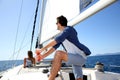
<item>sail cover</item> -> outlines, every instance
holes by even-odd
[[[40,44],[51,38],[52,36],[59,33],[59,31],[57,29],[56,23],[56,19],[57,17],[62,15],[66,17],[68,20],[69,21],[73,19],[80,14],[80,10],[88,5],[88,3],[89,3],[93,0],[42,0],[46,2],[42,2],[44,3],[42,18],[41,21],[42,19],[42,23],[40,24],[43,24],[39,27],[41,27],[41,33],[39,34],[42,34],[38,36],[42,37],[40,39]]]

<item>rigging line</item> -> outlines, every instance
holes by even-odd
[[[18,53],[15,60],[17,60],[18,57],[20,52],[25,46],[23,47],[22,48],[23,44],[24,40],[25,42],[26,35],[29,29],[31,21],[32,21],[32,16],[33,18],[34,13],[33,13],[30,20],[26,29],[25,32],[23,39],[20,46],[19,50],[14,53]],[[29,42],[28,41],[28,43],[29,43]],[[26,43],[26,45],[27,45],[27,44]]]
[[[34,13],[32,15],[29,22],[24,34],[25,33],[19,49],[16,51],[14,55],[16,54],[16,59],[15,60],[17,60],[18,57],[20,53],[21,50],[28,45],[26,44],[26,46],[25,45],[23,46],[23,43],[25,41],[26,35],[30,27],[30,24],[32,22],[32,19],[34,15]],[[15,61],[14,66],[16,64],[16,61]],[[29,42],[28,43],[29,43]],[[22,46],[23,46],[23,47]]]
[[[15,43],[14,43],[13,53],[12,56],[9,58],[9,61],[11,58],[12,60],[14,59],[14,55],[15,55],[15,49],[16,49],[17,37],[18,36],[19,26],[20,24],[21,13],[22,13],[23,0],[22,0],[22,2],[21,2],[20,13],[18,18],[18,24],[17,24],[17,32],[16,32],[16,36],[15,36]],[[7,66],[9,63],[6,63],[5,66]],[[11,64],[14,65],[14,64]],[[13,58],[13,59],[12,58]]]
[[[27,43],[22,47],[21,45],[21,47],[18,51],[14,52],[19,54],[16,55],[16,58],[13,64],[13,66],[15,66],[17,62],[17,59],[21,50],[25,48],[29,42]]]
[[[14,48],[12,56],[14,59],[14,57],[16,46],[18,34],[20,22],[22,12],[23,0],[22,0],[20,9],[20,13],[18,18],[18,22],[16,35],[15,39]]]
[[[20,51],[26,47],[29,42],[27,43],[22,47],[20,47],[22,48],[18,50],[14,53],[19,53]],[[4,69],[7,68],[7,65],[11,65],[11,63],[8,62],[4,64],[3,63]],[[12,64],[12,67],[14,67],[16,65],[17,61],[18,60],[14,60]],[[13,56],[9,57],[12,58],[12,57]]]
[[[40,22],[39,27],[40,25],[39,30],[40,30],[38,34],[38,43],[37,45],[39,45],[39,44],[42,45],[41,42],[41,36],[42,32],[43,20],[45,11],[46,5],[46,3],[49,1],[45,0],[42,0],[41,3],[41,7],[40,11],[41,9],[40,16]]]
[[[18,56],[19,56],[21,50],[25,48],[28,44],[29,46],[29,42],[27,42],[23,47],[23,43],[26,37],[26,35],[29,29],[28,29],[30,26],[31,21],[32,23],[32,18],[34,15],[34,13],[33,13],[27,27],[25,31],[25,33],[22,41],[20,47],[17,51],[16,50],[14,56],[16,53],[16,58],[14,63],[12,64],[15,65],[16,65]]]
[[[24,34],[25,33],[19,49],[15,52],[17,55],[16,55],[16,59],[15,59],[16,61],[14,62],[14,66],[16,64],[17,61],[17,58],[18,58],[19,54],[22,49],[25,48],[26,46],[29,45],[29,42],[28,42],[23,46],[23,43],[26,37],[26,35],[28,31],[30,26],[30,24],[32,22],[32,19],[34,15],[34,12],[31,17],[29,22]],[[22,46],[23,46],[23,47]],[[17,53],[18,53],[18,54]]]
[[[37,15],[39,4],[39,0],[37,0],[37,5],[35,13],[34,22],[33,28],[31,41],[30,50],[32,50],[33,39],[34,35],[35,27]]]
[[[67,52],[67,50],[63,44],[62,42],[61,46],[62,45],[64,50]]]
[[[15,53],[17,54],[16,56],[16,59],[15,60],[17,60],[18,57],[20,53],[20,52],[25,46],[23,46],[23,43],[25,41],[26,35],[28,31],[29,30],[31,21],[32,22],[32,19],[34,15],[34,13],[32,15],[29,21],[26,29],[24,34],[24,36],[21,43],[20,48]],[[27,46],[27,44],[26,45]],[[29,42],[28,43],[29,43]],[[23,46],[23,47],[22,46]],[[18,54],[17,53],[18,53]],[[16,63],[16,62],[15,63]],[[15,65],[15,64],[14,65]]]

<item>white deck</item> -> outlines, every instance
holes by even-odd
[[[3,76],[0,80],[48,80],[48,76],[49,72],[48,73],[44,73],[42,72],[44,68],[45,69],[51,70],[50,69],[50,67],[43,67],[45,68],[37,66],[32,68],[23,68],[23,65],[21,65],[19,66],[9,70],[3,74]],[[102,72],[96,71],[93,67],[92,69],[90,68],[83,68],[83,74],[87,76],[87,80],[120,80],[120,74],[116,73],[108,72]],[[60,75],[54,80],[70,80],[69,72],[70,73],[72,73],[72,68],[68,67],[69,68],[64,67],[62,68],[61,69],[61,73],[59,72],[58,74]]]

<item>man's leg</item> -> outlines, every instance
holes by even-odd
[[[49,80],[54,80],[55,78],[55,77],[60,69],[62,61],[62,60],[67,61],[68,60],[67,53],[62,51],[56,51],[52,65],[52,68],[50,73]]]
[[[82,80],[83,76],[82,71],[82,65],[85,63],[86,59],[84,59],[81,55],[77,54],[68,53],[68,57],[69,61],[68,59],[67,64],[72,64],[73,72],[76,79],[77,80]]]

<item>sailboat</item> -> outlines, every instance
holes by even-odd
[[[40,48],[43,46],[57,35],[60,33],[56,28],[57,28],[55,22],[56,24],[56,17],[62,15],[66,16],[69,22],[68,21],[68,25],[73,26],[83,21],[101,10],[115,2],[117,1],[115,0],[100,0],[94,4],[84,11],[83,12],[79,12],[93,2],[93,0],[41,0],[41,4],[42,4],[41,8],[40,19],[40,31],[38,37],[37,46],[35,47]],[[18,65],[20,66],[15,67],[4,72],[1,76],[0,80],[48,80],[48,78],[51,67],[52,60],[49,60],[47,59],[37,63],[36,66],[28,68],[23,68],[23,65]],[[83,73],[84,75],[83,80],[120,80],[120,74],[118,73],[109,72],[103,71],[103,65],[101,65],[100,63],[96,65],[95,68],[83,68]],[[64,61],[60,70],[57,75],[55,80],[75,80],[72,70],[71,66],[64,64]],[[32,41],[31,42],[32,44]]]

